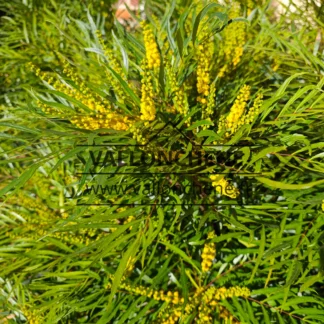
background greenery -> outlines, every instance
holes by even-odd
[[[173,1],[146,1],[143,14],[133,17],[139,21],[145,16],[154,34],[162,62],[158,70],[148,72],[152,77],[156,118],[148,124],[140,120],[143,91],[141,84],[144,58],[148,51],[141,26],[129,27],[112,21],[113,11],[108,1],[0,1],[1,144],[0,177],[1,214],[0,221],[0,310],[3,323],[170,323],[178,305],[144,296],[142,286],[155,291],[178,292],[184,299],[182,313],[198,292],[209,287],[248,287],[251,295],[218,300],[215,310],[208,313],[197,304],[180,322],[221,323],[319,323],[324,322],[323,267],[324,173],[323,148],[324,79],[323,6],[313,1],[302,1],[302,6],[290,5],[280,16],[269,2],[257,1],[240,2],[238,19],[231,21],[232,3]],[[121,175],[118,168],[110,166],[100,169],[112,176],[76,174],[95,170],[88,148],[79,145],[110,143],[133,145],[156,134],[170,117],[192,142],[220,144],[208,148],[208,158],[215,162],[221,151],[226,153],[226,159],[210,168],[193,168],[186,171],[201,173],[194,180],[203,187],[210,183],[209,173],[238,173],[225,176],[240,188],[240,181],[247,180],[253,191],[253,204],[239,206],[238,202],[251,202],[248,193],[241,189],[240,200],[218,195],[216,191],[207,198],[180,196],[174,186],[169,197],[154,196],[149,207],[135,204],[148,196],[143,191],[121,195],[91,195],[68,198],[73,192],[82,192],[88,185],[137,184],[142,188],[153,181],[167,181],[171,184],[188,184],[190,176],[158,175],[160,171],[180,172],[179,166],[144,168],[153,175]],[[227,116],[243,84],[251,85],[252,101],[261,90],[264,96],[260,110],[251,123],[243,125],[229,139],[224,132],[217,132],[221,116]],[[63,93],[67,87],[94,97],[97,104],[108,101],[118,116],[128,117],[129,129],[100,128],[94,129],[73,123],[73,118],[94,118],[82,99]],[[206,108],[197,98],[197,77],[200,57],[208,57],[208,72],[216,90],[208,120],[203,113]],[[178,151],[189,152],[193,145],[168,126],[148,150]],[[213,243],[216,250],[210,271],[202,272],[203,249]],[[63,88],[55,88],[38,76],[29,66],[30,61],[43,72],[59,80]],[[189,110],[184,114],[175,110],[180,87],[184,91]],[[244,50],[237,65],[233,67],[231,54],[241,45]],[[207,43],[214,48],[211,57],[206,50],[201,56],[199,46]],[[129,146],[124,150],[140,157],[141,148]],[[227,63],[229,67],[221,78],[218,73]],[[170,80],[171,72],[176,76],[176,87]],[[116,144],[108,148],[115,153],[120,149]],[[239,33],[244,33],[244,42],[236,40]],[[243,145],[230,150],[225,145]],[[129,168],[127,172],[135,172],[141,168]],[[103,147],[93,147],[92,151],[99,152]],[[106,205],[85,206],[93,203]]]

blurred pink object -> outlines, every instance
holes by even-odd
[[[129,9],[133,11],[137,11],[139,8],[139,0],[119,0],[116,5],[117,9],[116,14],[116,18],[121,22],[125,21],[126,20],[133,20],[132,16],[129,13],[126,6],[127,5]]]

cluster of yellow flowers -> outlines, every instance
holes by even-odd
[[[212,186],[215,187],[216,191],[220,193],[221,195],[225,195],[231,198],[235,199],[240,193],[238,189],[231,185],[229,183],[223,176],[224,175],[210,175],[210,179],[212,180]]]
[[[162,301],[167,303],[167,306],[158,314],[159,323],[170,324],[175,324],[180,319],[184,321],[193,313],[195,309],[198,310],[198,318],[196,319],[196,323],[213,323],[212,313],[218,311],[219,316],[225,318],[230,318],[231,315],[227,309],[218,304],[219,301],[227,298],[238,297],[250,297],[250,290],[245,287],[233,287],[227,288],[223,287],[219,288],[212,286],[206,289],[204,288],[198,288],[194,294],[188,298],[188,302],[185,304],[184,298],[180,296],[179,291],[171,291],[155,290],[142,286],[132,286],[122,282],[120,288],[126,291],[134,294],[151,298],[157,301]],[[111,289],[111,283],[109,283],[106,288]],[[113,275],[109,278],[113,281]]]
[[[202,301],[207,304],[209,304],[213,306],[217,306],[216,305],[215,301],[235,297],[246,297],[250,296],[250,291],[248,288],[244,287],[233,287],[227,288],[223,287],[219,288],[213,286],[209,288],[208,288],[202,297]]]
[[[127,224],[131,222],[136,219],[136,217],[131,215],[132,216],[130,216],[126,219],[124,220],[123,224]],[[129,229],[130,231],[132,228],[132,226],[130,226]],[[126,208],[125,209],[126,211]]]
[[[33,198],[27,195],[22,192],[20,192],[15,196],[10,197],[7,201],[12,206],[19,206],[19,212],[24,218],[27,221],[20,224],[23,230],[22,232],[16,232],[15,230],[6,232],[6,236],[13,238],[19,238],[22,236],[32,238],[38,238],[43,235],[47,233],[48,227],[54,223],[57,219],[57,215],[51,210],[38,198]]]
[[[97,29],[96,34],[103,49],[109,64],[109,67],[113,69],[123,80],[127,81],[127,78],[125,73],[120,63],[114,54],[113,50],[107,47],[100,32]],[[111,71],[106,70],[106,73],[108,82],[111,84],[115,94],[120,103],[124,103],[124,102],[126,98],[126,94],[120,82],[112,75]]]
[[[153,77],[156,72],[160,66],[161,61],[159,52],[157,44],[155,40],[153,32],[150,27],[146,22],[142,22],[141,24],[143,28],[144,41],[145,51],[146,51],[145,58],[142,63],[142,70],[141,74],[142,78],[141,83],[142,84],[141,91],[142,94],[141,99],[141,119],[146,121],[150,121],[155,120],[156,114],[156,108],[154,100],[154,88]]]
[[[99,113],[94,116],[76,116],[71,118],[71,122],[80,128],[91,130],[103,129],[104,128],[118,130],[124,130],[124,131],[129,129],[133,122],[128,116],[123,116],[117,113],[111,113],[101,114]]]
[[[212,315],[216,310],[221,318],[232,320],[233,316],[224,306],[218,305],[218,301],[228,298],[239,297],[245,297],[245,298],[250,296],[250,290],[245,287],[233,287],[227,288],[223,287],[216,289],[218,288],[211,286],[207,291],[202,294],[200,303],[197,323],[206,324],[213,323],[213,319]]]
[[[141,24],[143,28],[144,43],[146,52],[146,55],[147,65],[150,70],[158,69],[160,66],[160,55],[157,44],[155,40],[154,35],[150,27],[147,23],[143,21]]]
[[[77,106],[75,110],[71,109],[71,113],[64,113],[64,117],[68,118],[75,125],[80,128],[91,130],[105,128],[117,130],[128,130],[133,122],[128,116],[124,116],[116,112],[112,111],[113,107],[109,101],[92,92],[89,88],[85,86],[85,82],[79,78],[77,74],[66,64],[63,71],[67,77],[69,77],[78,87],[78,89],[73,88],[67,84],[55,78],[48,73],[42,71],[31,63],[29,66],[35,73],[35,74],[59,91],[70,97],[79,101],[93,112],[89,116]],[[52,112],[57,111],[46,105],[41,103],[40,107],[46,112]]]
[[[262,92],[258,94],[252,106],[247,113],[246,110],[247,105],[250,98],[251,90],[250,86],[244,85],[240,90],[238,95],[236,99],[227,116],[221,116],[219,121],[217,133],[220,133],[224,130],[226,130],[225,136],[229,137],[235,133],[239,127],[245,124],[249,124],[253,122],[256,116],[259,114],[260,108],[263,102],[263,97]]]
[[[37,311],[33,310],[32,311],[29,307],[27,308],[26,306],[22,308],[21,311],[27,320],[27,323],[30,324],[40,324],[44,323],[44,319],[39,315]]]
[[[210,93],[209,93],[207,105],[203,105],[202,110],[202,119],[211,121],[211,117],[214,111],[215,106],[216,88],[215,83],[212,83],[211,87],[210,88]],[[206,129],[210,127],[212,125],[205,125],[204,124],[203,129]]]
[[[178,308],[173,310],[167,309],[166,308],[165,312],[161,313],[159,317],[160,319],[160,323],[163,324],[176,324],[181,316],[181,310],[182,309]]]
[[[324,210],[324,200],[322,200],[322,205],[321,206],[323,212]]]
[[[199,38],[201,41],[197,48],[197,59],[198,63],[197,68],[197,90],[199,95],[197,99],[200,102],[205,105],[208,103],[206,98],[210,92],[210,66],[214,50],[213,43],[208,38],[206,27],[204,27],[201,31]]]
[[[58,232],[51,232],[51,230],[61,218],[65,219],[67,217],[66,213],[58,214],[45,205],[43,201],[39,198],[33,198],[24,194],[22,192],[12,197],[7,201],[13,206],[15,205],[19,206],[19,213],[27,220],[20,225],[23,231],[7,231],[6,235],[11,238],[21,238],[21,237],[34,239],[38,239],[43,236],[53,237],[72,245],[79,245],[77,244],[87,245],[90,243],[103,237],[106,233],[97,229],[81,229],[76,232],[71,233],[66,231]],[[66,225],[72,225],[71,223]]]
[[[131,215],[132,216],[130,216],[124,221],[124,225],[125,224],[129,223],[136,219],[135,217]]]
[[[232,134],[237,130],[239,122],[245,111],[245,109],[247,105],[247,101],[249,100],[250,96],[250,86],[244,85],[240,90],[238,95],[233,105],[230,110],[230,112],[227,117],[223,120],[220,120],[219,129],[218,127],[218,132],[221,132],[222,129],[230,129]]]
[[[142,120],[151,121],[155,119],[156,115],[156,109],[154,99],[153,83],[153,79],[146,60],[145,59],[142,65],[143,71],[142,73],[141,71],[142,78],[141,82],[142,84],[141,110],[141,118]]]
[[[215,84],[211,84],[211,66],[214,53],[214,43],[213,39],[208,32],[208,19],[204,18],[200,23],[200,27],[198,33],[198,45],[196,48],[197,74],[197,93],[198,91],[197,101],[201,103],[202,119],[211,121],[210,117],[214,111],[216,91]],[[192,33],[193,20],[194,18],[191,11],[186,19],[185,28],[187,33]],[[209,1],[195,0],[191,2],[195,5],[196,12],[200,12]],[[188,51],[195,51],[191,43],[189,43]],[[204,125],[201,129],[206,129],[210,127],[209,125]],[[188,90],[192,91],[193,90],[188,83]]]
[[[57,232],[49,233],[48,236],[56,238],[69,244],[76,245],[84,245],[88,246],[91,243],[100,239],[106,235],[107,235],[105,232],[94,229],[82,229],[84,230],[80,230],[76,233],[77,232]]]
[[[255,6],[254,2],[251,0],[247,0],[247,15],[251,15],[250,14]]]
[[[67,117],[68,115],[68,113],[62,111],[56,108],[55,108],[43,103],[39,100],[37,100],[37,105],[44,113],[57,116],[62,116]]]
[[[253,122],[255,118],[255,117],[259,115],[259,112],[263,102],[263,94],[261,93],[259,93],[255,99],[253,103],[253,106],[249,109],[248,113],[244,115],[242,119],[239,121],[238,125],[239,127],[245,124],[249,124]]]
[[[215,104],[216,90],[215,82],[214,84],[213,82],[210,88],[210,94],[209,94],[207,106],[205,114],[208,116],[212,115],[214,108]]]
[[[170,89],[173,95],[173,101],[177,112],[178,112],[183,115],[187,114],[189,110],[189,107],[187,98],[186,94],[184,90],[184,85],[180,86],[178,85],[176,74],[173,69],[170,62],[168,61],[167,60],[166,67],[166,71],[167,79],[169,83]]]
[[[226,72],[230,71],[231,67],[235,68],[240,61],[243,54],[244,47],[246,36],[246,27],[244,22],[231,22],[224,30],[224,44],[222,48],[223,50],[226,63],[220,70],[217,77],[223,77]],[[236,18],[240,16],[240,5],[238,2],[234,2],[230,10],[229,15],[230,19]]]
[[[137,142],[138,143],[142,145],[146,144],[148,141],[146,137],[144,136],[142,130],[136,125],[134,123],[130,129],[130,131],[132,134],[133,140],[134,138]]]
[[[145,296],[153,299],[157,301],[165,301],[169,303],[175,304],[179,304],[184,302],[184,298],[180,298],[179,296],[179,292],[172,292],[170,291],[166,292],[162,290],[157,291],[143,286],[132,286],[128,284],[122,282],[120,285],[120,288],[129,292],[133,293],[137,295]],[[111,284],[109,283],[106,288],[109,289],[111,288]],[[111,276],[112,281],[113,280],[113,276]]]
[[[34,73],[39,77],[57,90],[74,99],[80,102],[91,110],[96,112],[103,113],[112,109],[112,106],[110,102],[96,94],[93,94],[92,90],[85,86],[85,82],[79,78],[77,74],[65,63],[63,73],[73,81],[79,89],[74,88],[63,82],[49,73],[42,71],[33,64],[29,62],[29,66]]]
[[[246,33],[246,27],[244,22],[238,22],[230,24],[229,28],[233,30],[227,30],[228,34],[227,41],[228,47],[225,46],[225,54],[227,58],[232,57],[232,62],[235,67],[240,61],[243,54],[243,48],[245,43]],[[231,18],[237,18],[240,14],[240,8],[238,3],[235,3],[233,6],[229,16]],[[231,42],[231,39],[233,36],[235,37]],[[232,52],[234,48],[234,53]]]
[[[127,224],[131,222],[137,218],[135,217],[131,215],[131,216],[128,217],[124,222],[124,224]],[[129,228],[131,231],[132,227],[132,226],[130,226]]]
[[[226,118],[225,123],[226,121],[226,129],[228,128],[232,129],[231,130],[232,135],[236,130],[238,128],[238,124],[240,120],[244,113],[245,109],[247,105],[247,102],[250,98],[251,91],[251,87],[247,85],[244,85],[240,90],[240,91],[231,108],[230,112]]]
[[[123,224],[127,224],[131,222],[136,219],[136,217],[132,215],[131,216],[127,216],[129,217],[123,221],[123,223]],[[113,224],[121,224],[122,222],[121,220],[119,219],[111,219],[112,225],[113,226]],[[121,207],[117,209],[117,213],[120,213],[126,210],[128,208],[124,207]],[[116,227],[109,227],[109,230],[112,232],[116,231],[117,229]],[[112,202],[115,202],[115,199],[111,199]],[[132,226],[130,226],[129,228],[131,231],[132,227]]]
[[[206,243],[204,246],[202,254],[202,262],[201,264],[203,273],[204,272],[208,272],[211,267],[216,254],[216,248],[215,243]],[[215,236],[214,232],[210,232],[208,235],[208,239],[210,239],[214,237]]]
[[[280,65],[280,62],[278,58],[276,56],[273,60],[272,70],[275,72],[279,69]]]
[[[211,310],[207,305],[203,304],[201,305],[200,305],[198,309],[199,309],[198,318],[196,322],[198,324],[213,323],[213,319],[210,313],[211,311]]]
[[[86,85],[85,81],[81,79],[74,69],[72,69],[70,65],[67,62],[61,61],[61,63],[63,66],[63,73],[77,85],[79,86],[81,92],[81,96],[83,93],[83,95],[87,94],[85,92],[90,90]],[[86,96],[83,98],[79,97],[82,99],[86,99],[87,98]],[[42,72],[40,73],[44,75],[44,72]]]

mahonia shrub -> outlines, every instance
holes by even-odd
[[[19,69],[23,69],[25,84],[14,85],[8,79],[9,66],[15,66],[8,56],[2,70],[5,71],[5,90],[1,99],[1,312],[7,323],[324,323],[323,256],[324,179],[323,179],[323,20],[320,15],[322,7],[314,3],[309,13],[314,19],[302,19],[295,6],[285,8],[282,16],[267,1],[147,1],[143,12],[132,14],[137,23],[131,30],[118,22],[107,25],[103,2],[73,17],[74,2],[25,7],[43,23],[24,23],[22,28],[6,24],[1,42],[13,52],[17,39],[26,40],[31,34],[33,45],[19,50]],[[36,25],[49,41],[37,43]],[[9,18],[19,26],[22,14]],[[308,1],[302,1],[302,7],[308,8]]]

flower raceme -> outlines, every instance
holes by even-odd
[[[229,137],[235,133],[239,128],[245,124],[249,124],[253,122],[255,118],[259,113],[260,108],[263,102],[263,97],[262,93],[259,93],[256,98],[253,105],[247,113],[246,108],[251,95],[251,87],[245,84],[240,90],[238,95],[236,99],[227,116],[221,116],[218,125],[218,129],[217,133],[221,133],[222,131],[226,131],[225,136]]]
[[[155,120],[156,114],[156,109],[154,100],[154,96],[153,79],[151,72],[149,71],[149,67],[147,62],[145,59],[142,64],[143,72],[141,73],[142,77],[141,84],[142,82],[142,88],[141,86],[142,91],[141,104],[141,119],[145,121],[150,121]]]
[[[122,116],[116,113],[112,113],[102,114],[99,113],[94,116],[77,116],[71,119],[71,122],[80,128],[89,129],[87,130],[105,129],[103,128],[118,130],[128,130],[132,124],[131,120],[126,116]]]
[[[210,93],[209,93],[207,105],[203,105],[202,108],[202,119],[210,121],[212,121],[210,115],[211,117],[214,112],[215,105],[216,89],[215,83],[212,83],[210,87]],[[210,125],[203,125],[202,129],[206,129],[210,127]]]
[[[184,90],[184,85],[181,86],[178,84],[176,74],[170,62],[166,59],[165,58],[166,64],[166,71],[167,79],[169,84],[170,90],[173,96],[173,101],[175,108],[175,112],[177,112],[185,116],[188,112],[189,111],[189,107],[187,98],[186,94]]]
[[[250,86],[244,85],[241,89],[231,109],[229,114],[226,118],[226,128],[230,128],[231,129],[231,133],[234,133],[238,127],[239,122],[243,114],[244,114],[247,103],[250,97]]]
[[[106,45],[100,32],[101,31],[97,31],[96,34],[102,47],[104,51],[105,56],[108,62],[110,68],[114,70],[124,81],[128,81],[125,73],[121,65],[115,56],[113,50]],[[118,80],[113,76],[112,72],[107,70],[106,75],[107,76],[107,80],[111,85],[117,98],[120,103],[124,103],[124,102],[126,98],[126,93],[123,89],[122,86]]]
[[[72,80],[76,86],[67,83],[61,78],[53,74],[41,71],[32,65],[33,69],[37,75],[58,91],[80,102],[79,106],[73,99],[69,109],[63,111],[57,108],[51,107],[39,100],[39,105],[45,112],[59,115],[69,120],[80,129],[95,130],[104,128],[124,131],[131,130],[136,121],[142,120],[146,122],[156,120],[157,104],[159,98],[157,71],[161,63],[160,53],[152,29],[148,23],[142,22],[145,51],[145,57],[142,62],[141,85],[140,116],[132,117],[127,115],[112,103],[87,87],[85,82],[65,63],[63,72],[68,80]],[[199,32],[196,56],[197,64],[197,84],[198,100],[201,104],[202,119],[211,121],[215,106],[216,86],[215,82],[211,83],[210,67],[214,49],[214,42],[210,39],[206,23]],[[245,110],[250,96],[250,86],[244,86],[241,90],[228,115],[220,118],[218,125],[218,133],[226,130],[225,137],[229,137],[234,134],[239,127],[252,122],[257,114],[262,103],[262,94],[258,96],[247,114]],[[164,60],[166,64],[165,69],[166,81],[170,88],[173,104],[168,112],[180,114],[187,117],[189,111],[189,106],[186,80],[180,84],[178,77],[170,63],[172,60],[166,56]],[[110,67],[127,82],[127,78],[121,65],[111,50],[104,43],[101,35],[97,32],[98,38],[104,51]],[[121,85],[108,70],[108,80],[119,102],[123,103],[127,96],[124,92]],[[238,14],[239,8],[235,6],[232,14]],[[81,105],[87,106],[91,112],[86,112]],[[211,125],[204,125],[203,129],[209,128]]]
[[[150,121],[155,120],[156,114],[156,107],[154,101],[154,80],[155,74],[160,66],[161,59],[157,44],[155,40],[153,32],[150,27],[146,22],[142,22],[141,24],[143,28],[144,41],[145,51],[145,57],[142,63],[142,70],[141,74],[142,78],[141,83],[142,85],[141,90],[142,94],[141,101],[141,119],[145,121]]]
[[[256,116],[258,116],[259,112],[263,102],[263,94],[261,93],[259,93],[256,98],[254,102],[252,107],[250,108],[248,112],[241,121],[239,121],[238,125],[241,126],[244,124],[249,124],[253,122]]]
[[[214,45],[213,41],[209,38],[207,26],[205,26],[200,30],[198,39],[200,44],[197,47],[197,90],[198,94],[197,101],[201,103],[202,119],[211,121],[210,117],[214,111],[214,107],[216,92],[215,83],[211,84],[211,77],[210,72],[211,68],[211,64],[214,52]],[[210,126],[203,126],[203,129],[206,129]]]
[[[227,288],[223,287],[219,288],[212,286],[207,289],[200,288],[191,296],[189,296],[187,303],[178,291],[153,290],[143,286],[132,286],[122,282],[120,285],[120,289],[132,294],[143,296],[166,303],[166,307],[161,310],[158,315],[159,321],[161,323],[177,323],[179,319],[184,321],[189,318],[196,309],[198,312],[198,316],[197,323],[213,323],[211,315],[218,311],[220,317],[230,318],[231,316],[230,312],[223,306],[219,305],[219,301],[229,298],[238,297],[246,298],[250,296],[250,290],[245,287],[233,287]],[[111,289],[111,285],[109,282],[107,289]],[[110,277],[113,281],[113,276]]]
[[[70,79],[75,83],[78,88],[74,88],[56,77],[47,72],[43,72],[38,68],[34,64],[30,63],[29,66],[31,69],[39,77],[57,90],[74,99],[80,102],[91,110],[95,112],[104,113],[111,110],[112,106],[110,102],[96,94],[93,94],[92,90],[87,87],[81,78],[78,77],[75,72],[70,69],[67,65],[64,65],[63,73]]]
[[[207,98],[210,92],[210,66],[213,54],[213,43],[209,40],[206,28],[204,28],[200,34],[201,43],[197,46],[197,89],[199,96],[197,99],[200,102],[205,105],[207,104]]]
[[[160,55],[157,44],[155,40],[154,35],[150,27],[146,22],[142,22],[141,25],[143,28],[144,43],[146,54],[147,65],[150,70],[158,69],[160,66]]]
[[[206,272],[211,268],[213,259],[214,259],[216,250],[215,248],[215,244],[214,243],[210,243],[205,245],[203,250],[202,257],[203,260],[201,266],[202,264],[202,271],[205,272]]]
[[[176,323],[180,320],[183,321],[187,320],[194,311],[198,311],[195,323],[213,323],[213,315],[217,311],[220,318],[230,319],[234,316],[224,307],[219,305],[219,301],[229,298],[238,297],[246,297],[250,296],[250,290],[245,287],[236,287],[224,288],[226,287],[217,288],[213,286],[207,288],[199,287],[196,290],[193,295],[189,296],[187,301],[182,297],[178,291],[173,291],[155,290],[142,286],[133,286],[124,282],[127,276],[124,276],[120,285],[120,289],[124,290],[132,294],[143,296],[154,299],[156,301],[166,302],[166,306],[162,308],[158,315],[159,323],[169,324],[170,323]],[[202,267],[204,273],[209,270],[216,253],[215,243],[206,243],[202,255]],[[129,265],[133,265],[134,258],[129,258],[126,268],[126,273],[129,273]],[[215,232],[209,232],[207,238],[211,239],[215,237]],[[111,285],[109,282],[107,289],[111,289]],[[114,276],[110,276],[110,280],[114,280]]]
[[[44,319],[38,314],[36,310],[34,310],[30,307],[28,307],[24,306],[21,310],[24,315],[26,318],[28,323],[31,324],[39,324],[44,323],[43,321]]]
[[[30,67],[35,73],[39,77],[57,90],[70,97],[78,101],[83,105],[87,107],[91,112],[87,114],[84,110],[81,109],[74,103],[74,109],[70,108],[69,112],[65,112],[57,110],[39,101],[39,105],[45,113],[46,112],[55,113],[71,121],[71,123],[82,129],[93,130],[107,128],[107,129],[122,130],[127,130],[132,126],[133,122],[130,117],[123,115],[116,110],[109,101],[92,92],[78,76],[75,72],[66,65],[64,67],[63,73],[77,85],[77,89],[72,87],[63,81],[52,76],[48,72],[43,72],[30,63]]]
[[[25,222],[19,223],[22,231],[20,232],[7,230],[6,234],[11,240],[21,239],[21,233],[27,238],[36,240],[45,236],[59,239],[69,245],[89,245],[90,243],[100,239],[106,235],[106,232],[99,229],[82,229],[72,232],[70,230],[62,231],[52,231],[62,218],[65,219],[69,216],[65,213],[59,213],[49,208],[40,197],[33,198],[20,192],[17,196],[12,196],[8,201],[11,205],[15,207],[25,220]],[[39,181],[39,185],[45,190],[47,183],[46,181]],[[74,225],[71,221],[65,226]]]
[[[221,48],[226,62],[224,66],[220,70],[217,77],[224,77],[226,73],[231,71],[231,69],[235,68],[241,60],[243,54],[245,41],[246,37],[246,27],[244,22],[232,22],[224,31],[224,44],[222,48]],[[234,2],[232,8],[230,9],[229,16],[230,19],[236,18],[240,16],[240,5],[238,2]]]
[[[206,243],[203,249],[202,256],[202,264],[201,262],[202,270],[203,272],[207,272],[211,267],[216,254],[216,248],[215,243]],[[208,235],[208,239],[210,239],[214,237],[216,235],[212,232],[211,231]]]

